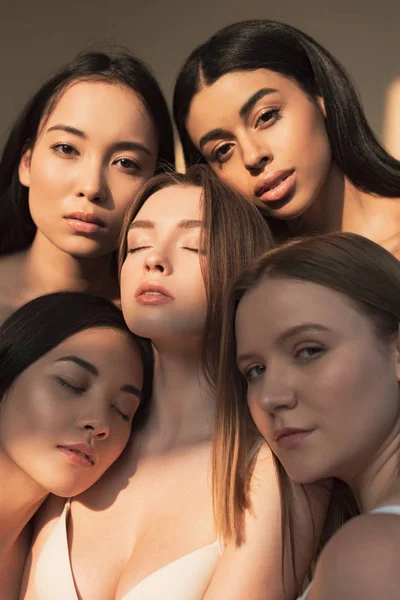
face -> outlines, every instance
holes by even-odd
[[[0,441],[2,449],[17,468],[46,493],[50,492],[67,497],[80,493],[96,482],[121,453],[129,439],[132,419],[139,405],[139,396],[142,385],[142,364],[139,352],[132,340],[126,333],[109,328],[96,328],[80,332],[60,344],[27,368],[16,380],[2,401],[0,417]]]
[[[248,382],[247,400],[253,418],[258,428],[292,479],[297,482],[306,483],[333,476],[348,482],[372,465],[399,423],[400,415],[399,379],[400,372],[396,342],[384,342],[378,339],[370,320],[343,295],[316,284],[286,279],[273,279],[264,282],[246,293],[239,305],[236,319],[237,353],[238,366]]]
[[[127,240],[128,253],[122,268],[121,277],[121,299],[124,316],[130,329],[138,334],[156,341],[164,337],[200,336],[204,327],[206,312],[206,293],[199,260],[199,250],[202,214],[201,205],[201,188],[175,185],[158,191],[148,198],[137,214],[131,225]]]
[[[32,218],[38,229],[37,235],[45,237],[52,244],[73,256],[85,258],[95,257],[111,253],[115,247],[120,230],[126,206],[154,171],[158,154],[157,136],[154,126],[140,99],[128,88],[121,85],[90,81],[75,83],[67,88],[46,120],[42,123],[38,138],[32,150],[28,150],[22,158],[19,171],[21,183],[29,188],[29,205]]]
[[[288,220],[298,217],[314,203],[323,190],[331,165],[331,151],[325,127],[322,102],[313,102],[294,81],[264,68],[252,71],[234,72],[224,75],[213,84],[202,88],[193,98],[187,122],[187,129],[192,140],[219,177],[237,188],[252,201],[263,204],[273,218]]]

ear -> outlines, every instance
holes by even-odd
[[[323,115],[326,120],[326,111],[325,104],[324,100],[322,96],[318,95],[316,99],[317,104]]]
[[[32,149],[30,147],[25,149],[25,150],[21,157],[18,170],[20,183],[28,188],[30,185],[30,178]]]

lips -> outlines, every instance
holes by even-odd
[[[264,202],[272,203],[276,202],[276,203],[284,201],[290,193],[294,191],[296,182],[296,176],[295,172],[292,168],[291,170],[282,170],[273,172],[266,175],[261,182],[257,184],[254,190],[255,196]]]
[[[97,462],[97,457],[95,452],[93,448],[87,444],[81,444],[74,444],[58,446],[58,448],[66,453],[71,453],[85,460],[93,465]]]
[[[303,440],[306,437],[311,433],[312,433],[313,429],[307,430],[296,428],[283,428],[285,429],[278,430],[275,434],[274,439],[278,446],[291,449],[297,447]]]
[[[64,216],[65,219],[81,221],[82,222],[96,225],[100,227],[105,227],[105,222],[101,219],[92,213],[81,211],[75,211]]]
[[[164,296],[171,300],[175,299],[171,292],[166,288],[157,282],[147,282],[140,285],[137,289],[135,293],[135,298],[139,298],[141,296]]]

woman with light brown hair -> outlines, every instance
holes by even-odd
[[[88,493],[72,501],[70,523],[61,523],[63,536],[74,534],[69,556],[59,556],[59,564],[68,564],[66,578],[73,572],[74,584],[69,599],[79,595],[86,600],[161,598],[165,600],[257,600],[266,597],[272,600],[292,600],[295,594],[293,581],[288,577],[286,594],[282,587],[281,564],[280,497],[270,452],[265,447],[253,453],[251,486],[254,514],[243,510],[243,536],[240,547],[218,535],[214,518],[210,468],[216,399],[214,379],[218,363],[222,308],[230,280],[262,252],[272,247],[272,239],[261,215],[252,204],[221,182],[204,166],[189,170],[185,175],[163,174],[150,180],[128,210],[123,227],[120,255],[121,304],[130,331],[151,340],[155,358],[153,389],[148,420],[132,440],[123,460]],[[34,597],[35,569],[44,545],[50,544],[60,512],[52,501],[43,516],[45,524],[35,544],[26,600]],[[305,573],[312,553],[312,538],[310,516],[302,497],[297,504],[302,530],[295,533],[304,550],[297,566],[300,572]],[[50,599],[57,596],[56,583],[53,578],[46,581]],[[96,526],[97,543],[93,544],[93,522]]]
[[[333,490],[322,539],[327,542],[318,558],[313,583],[303,597],[309,600],[397,598],[400,584],[399,572],[396,565],[400,535],[400,395],[399,391],[400,371],[400,263],[374,242],[355,234],[337,233],[290,242],[263,255],[236,280],[229,297],[223,329],[218,393],[216,450],[214,458],[217,510],[226,531],[233,534],[236,530],[236,515],[246,498],[246,479],[243,475],[251,424],[255,424],[274,454],[280,481],[284,510],[283,529],[293,554],[304,549],[293,547],[292,533],[296,515],[290,496],[289,478],[298,484],[320,484],[325,487],[333,479]],[[334,533],[347,517],[358,512],[363,513]]]

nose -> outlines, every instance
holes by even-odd
[[[82,169],[79,180],[76,186],[76,197],[85,198],[90,202],[97,204],[103,204],[106,199],[106,187],[104,179],[104,171],[100,160],[96,159],[93,159],[82,162]]]
[[[156,272],[165,275],[169,275],[172,271],[172,266],[170,261],[168,258],[166,253],[155,249],[151,249],[146,255],[144,265],[144,269],[146,273]]]
[[[294,408],[297,404],[297,398],[296,393],[292,386],[284,381],[282,378],[278,381],[270,381],[266,378],[263,386],[260,391],[257,401],[259,408],[264,411],[272,414],[285,409],[290,410]]]
[[[96,410],[89,411],[81,417],[78,423],[79,428],[91,433],[91,437],[101,440],[104,440],[108,438],[110,434],[110,423],[104,411]]]
[[[256,134],[250,135],[250,134],[241,142],[243,161],[246,169],[251,172],[258,172],[268,164],[272,159],[272,154],[265,140],[266,139],[260,139]]]

